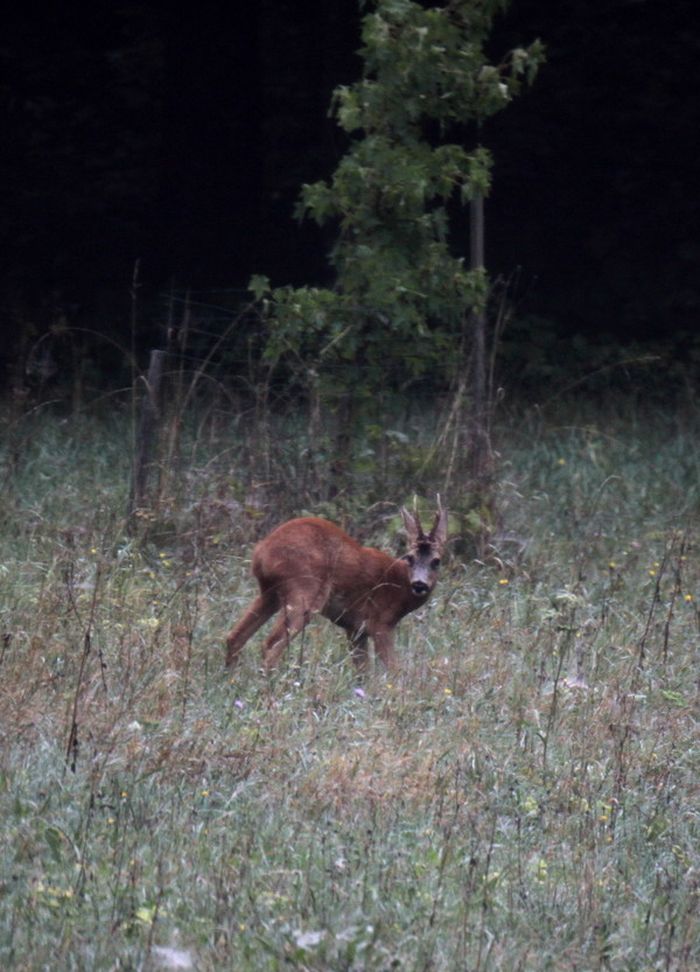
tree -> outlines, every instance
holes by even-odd
[[[329,254],[336,285],[332,287],[271,288],[267,278],[255,277],[250,285],[258,297],[263,297],[269,326],[268,359],[296,362],[301,372],[312,376],[319,396],[336,407],[343,436],[366,403],[377,402],[378,390],[428,376],[446,382],[461,362],[459,351],[469,312],[485,306],[489,286],[483,266],[467,266],[463,257],[452,252],[449,240],[450,208],[489,194],[491,158],[487,150],[478,144],[469,151],[461,144],[470,125],[475,132],[483,119],[507,106],[523,81],[532,79],[543,54],[539,44],[513,50],[498,64],[490,63],[484,50],[494,16],[505,4],[499,0],[456,0],[440,6],[426,6],[413,0],[376,0],[362,21],[363,77],[354,84],[336,89],[331,106],[339,125],[352,139],[331,180],[303,186],[297,213],[320,224],[338,223],[339,235]]]

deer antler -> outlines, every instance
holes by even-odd
[[[440,493],[436,494],[437,504],[437,510],[432,528],[428,537],[429,541],[434,541],[439,535],[441,543],[445,542],[447,531],[447,516],[446,512],[442,506],[441,502]]]

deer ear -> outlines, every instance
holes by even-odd
[[[406,532],[408,533],[409,542],[414,543],[422,534],[422,529],[418,515],[413,516],[405,507],[401,507],[401,514]]]

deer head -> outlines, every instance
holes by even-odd
[[[438,508],[432,528],[427,535],[423,530],[418,513],[412,514],[405,508],[400,509],[408,539],[408,549],[402,559],[408,564],[411,590],[417,597],[427,597],[435,585],[441,560],[442,553],[447,537],[447,513],[442,507],[438,495]]]

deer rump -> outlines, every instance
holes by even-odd
[[[404,558],[396,559],[379,550],[363,547],[333,523],[314,517],[291,520],[278,527],[257,545],[253,554],[252,568],[261,592],[228,635],[226,663],[234,666],[245,643],[277,611],[279,616],[263,647],[263,664],[268,671],[276,668],[286,647],[315,614],[320,614],[345,630],[351,642],[353,660],[361,668],[368,662],[368,637],[373,639],[376,653],[389,669],[395,667],[393,647],[395,626],[402,617],[424,604],[435,584],[446,533],[446,514],[440,507],[430,534],[423,533],[419,518],[401,510],[409,541],[409,548]]]

